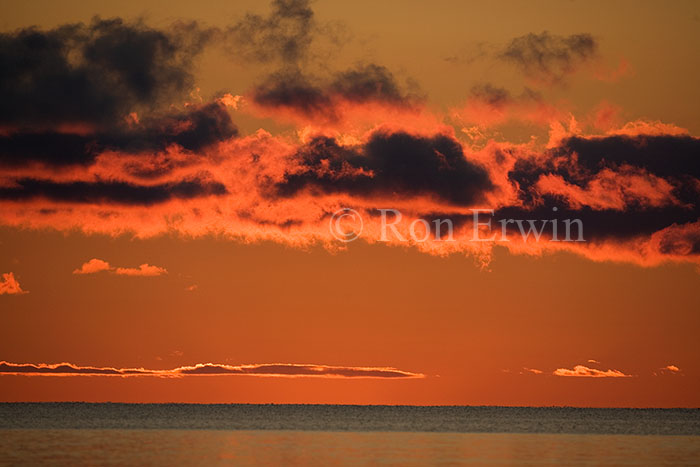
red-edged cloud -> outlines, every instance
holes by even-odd
[[[23,291],[19,283],[14,276],[15,275],[11,272],[7,273],[3,273],[0,282],[0,295],[6,294],[10,295],[19,294],[25,294],[29,291]]]
[[[165,377],[245,375],[252,376],[281,377],[353,378],[382,378],[391,379],[422,378],[426,375],[401,370],[391,367],[357,367],[284,363],[262,364],[232,365],[208,363],[185,366],[167,370],[162,370],[139,368],[124,368],[80,366],[69,363],[47,364],[17,364],[4,361],[0,361],[0,375],[78,376],[84,375],[93,376],[146,376]]]
[[[403,238],[409,238],[411,226],[419,219],[453,219],[455,231],[455,242],[440,242],[429,236],[426,242],[405,243],[392,236],[386,244],[408,245],[433,254],[467,253],[487,260],[494,246],[502,245],[515,254],[542,254],[565,250],[596,260],[630,261],[644,266],[669,261],[700,262],[700,226],[698,222],[699,174],[694,167],[694,155],[700,140],[689,136],[661,135],[568,136],[551,149],[538,150],[530,146],[492,143],[477,152],[451,134],[438,134],[428,137],[400,131],[374,131],[348,143],[321,135],[302,142],[261,132],[221,143],[216,150],[186,156],[175,146],[167,153],[132,155],[104,151],[89,166],[69,167],[55,174],[32,165],[10,169],[0,183],[0,224],[33,228],[79,229],[86,233],[131,234],[144,238],[172,231],[191,236],[214,234],[240,241],[272,240],[294,246],[319,243],[335,249],[339,246],[328,227],[331,214],[344,206],[360,212],[366,225],[360,240],[372,243],[382,242],[379,208],[394,208],[403,213],[395,228]],[[497,229],[500,221],[510,219],[581,219],[586,242],[575,243],[521,240],[517,224],[508,224],[508,232],[516,234],[509,242],[472,243],[472,213],[474,208],[493,209],[492,222]],[[152,266],[113,268],[117,274],[152,275],[164,272]],[[103,263],[94,262],[75,270],[78,275],[111,270]],[[110,178],[111,182],[93,182],[94,178]]]

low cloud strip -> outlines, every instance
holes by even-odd
[[[199,376],[220,376],[239,375],[280,377],[353,378],[403,379],[410,378],[422,378],[426,375],[401,370],[391,367],[359,367],[285,363],[233,365],[206,363],[163,370],[158,369],[81,366],[70,363],[47,364],[43,363],[13,363],[0,361],[0,375],[77,376],[119,376],[124,377],[135,376],[172,377]]]

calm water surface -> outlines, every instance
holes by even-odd
[[[123,404],[52,403],[48,404],[0,404],[0,465],[338,465],[700,465],[700,409],[590,409],[554,408],[259,405]]]

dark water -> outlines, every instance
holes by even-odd
[[[599,409],[554,407],[550,408],[409,406],[299,405],[197,404],[40,403],[0,403],[0,429],[166,429],[247,430],[344,431],[492,433],[606,434],[667,435],[700,435],[700,409]]]
[[[66,403],[0,403],[0,465],[379,465],[700,465],[700,409],[605,409],[549,408],[290,405],[103,404]]]

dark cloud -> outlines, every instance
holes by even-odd
[[[586,206],[574,208],[558,197],[544,196],[536,205],[506,206],[490,212],[480,212],[477,217],[480,223],[490,223],[490,227],[479,234],[480,239],[492,238],[497,245],[508,246],[502,239],[516,240],[525,237],[548,244],[554,237],[554,223],[556,223],[556,238],[559,242],[584,240],[577,245],[584,249],[592,246],[605,244],[634,246],[636,241],[647,242],[653,235],[657,235],[656,252],[664,257],[669,255],[700,259],[700,212],[695,208],[675,206],[643,208],[635,205],[624,210],[608,209],[596,209]],[[436,220],[450,219],[456,229],[466,229],[466,238],[471,239],[473,235],[474,213],[464,214],[449,212],[433,212],[422,216],[432,226]],[[652,252],[638,251],[641,256]],[[373,214],[378,217],[379,212]]]
[[[93,144],[95,139],[86,135],[50,132],[27,132],[16,133],[0,137],[0,166],[9,167],[16,167],[28,165],[35,162],[39,162],[53,166],[86,165],[93,163],[96,155]]]
[[[208,364],[192,367],[186,367],[179,369],[178,373],[192,375],[225,375],[229,374],[252,375],[304,376],[330,376],[343,377],[398,378],[415,377],[419,375],[391,368],[338,367],[321,365],[283,364],[265,364],[238,366],[234,367],[227,365]]]
[[[162,152],[172,144],[192,153],[237,135],[237,130],[223,105],[216,102],[207,105],[191,106],[184,111],[160,110],[175,101],[180,102],[193,87],[193,59],[217,32],[192,23],[177,23],[165,30],[153,29],[139,22],[96,18],[89,24],[77,23],[46,30],[27,28],[0,35],[0,167],[19,167],[40,163],[54,168],[75,165],[91,165],[103,151],[116,151],[134,154]],[[131,114],[130,124],[125,118]]]
[[[88,182],[84,181],[58,182],[50,180],[27,178],[15,180],[11,186],[0,186],[0,200],[23,201],[38,199],[79,204],[87,203],[149,206],[175,199],[189,199],[208,196],[221,196],[227,193],[226,187],[219,182],[206,180],[202,178],[194,177],[189,179],[173,182],[151,185],[141,185],[120,181],[102,181]]]
[[[700,217],[700,186],[697,181],[700,174],[700,139],[687,136],[641,136],[571,137],[543,156],[519,160],[507,176],[517,184],[522,205],[501,208],[495,212],[494,222],[504,219],[581,219],[585,228],[585,240],[594,241],[615,240],[620,241],[649,236],[666,228],[686,226],[697,222]],[[672,188],[673,199],[668,199],[665,203],[653,205],[643,202],[636,193],[627,193],[622,208],[593,207],[576,203],[572,204],[566,194],[558,195],[538,192],[537,182],[541,177],[551,175],[558,176],[573,187],[587,189],[604,169],[616,174],[616,179],[622,179],[629,174],[645,174],[665,180]],[[667,253],[700,254],[700,233],[689,228],[682,238],[663,237],[662,250]],[[618,195],[616,187],[607,187],[613,195]],[[511,225],[511,231],[518,227]]]
[[[283,108],[292,109],[306,116],[322,116],[328,119],[336,119],[335,111],[331,98],[326,91],[312,82],[311,78],[304,76],[298,69],[292,69],[277,72],[272,74],[261,84],[254,89],[253,98],[256,103],[266,108]]]
[[[273,0],[272,5],[272,11],[266,16],[248,13],[240,22],[228,29],[229,38],[232,42],[232,51],[249,59],[265,62],[280,60],[289,63],[295,63],[306,57],[307,53],[315,35],[319,30],[314,17],[314,13],[308,0]]]
[[[595,176],[603,169],[618,171],[627,169],[640,170],[669,181],[674,187],[674,195],[683,203],[697,208],[700,201],[700,188],[696,180],[700,177],[700,139],[689,136],[652,135],[626,136],[615,135],[602,137],[573,137],[565,139],[544,158],[523,159],[517,162],[514,168],[509,174],[509,178],[520,185],[522,198],[527,202],[531,202],[536,195],[533,189],[536,182],[542,175],[551,174],[560,176],[568,183],[585,188]]]
[[[575,208],[569,207],[565,201],[556,197],[544,196],[538,205],[522,207],[516,206],[502,208],[495,211],[492,221],[496,229],[500,228],[499,221],[507,219],[528,219],[537,220],[537,228],[541,228],[543,219],[558,220],[560,227],[559,239],[563,238],[562,229],[564,219],[580,219],[584,227],[584,237],[587,242],[620,241],[643,237],[647,238],[652,234],[675,224],[680,225],[696,222],[700,216],[700,212],[695,208],[676,206],[654,207],[628,206],[624,211],[613,209],[596,209],[586,206]],[[508,224],[508,231],[517,233],[519,228],[516,224]],[[551,238],[551,227],[545,230],[544,238]],[[572,238],[577,238],[577,227],[572,227]],[[483,219],[488,220],[488,216]]]
[[[482,84],[473,86],[470,90],[470,96],[475,99],[485,102],[494,107],[499,107],[507,104],[511,102],[513,98],[508,90],[504,88],[494,86],[490,84]]]
[[[539,34],[531,33],[514,38],[497,56],[501,59],[514,64],[527,76],[553,84],[561,81],[581,64],[592,59],[596,54],[598,46],[597,41],[589,34],[576,34],[568,36],[553,35],[545,31]]]
[[[480,215],[480,221],[491,221],[491,230],[486,237],[496,234],[496,240],[500,239],[503,225],[500,221],[520,220],[522,224],[511,222],[506,224],[506,236],[519,237],[533,228],[542,231],[542,240],[552,240],[553,220],[557,223],[557,237],[560,241],[566,238],[566,220],[581,220],[583,247],[605,243],[635,245],[635,241],[646,242],[654,238],[653,247],[657,254],[700,258],[700,186],[698,182],[700,154],[700,139],[687,136],[639,136],[574,137],[563,140],[559,146],[544,153],[518,160],[507,177],[518,188],[519,202],[495,209],[493,216],[487,213]],[[472,228],[473,215],[442,212],[422,216],[431,222],[437,219],[452,219],[456,227]],[[559,177],[566,185],[560,193],[549,192],[538,183],[542,177]],[[334,190],[343,191],[348,180],[327,179],[338,169],[328,172],[315,172]],[[579,239],[579,223],[570,227],[570,239]],[[667,187],[658,193],[659,184],[644,185],[646,180],[661,181]],[[296,175],[308,185],[308,171]],[[663,197],[652,203],[645,197],[659,194]],[[414,182],[414,193],[427,194]],[[443,199],[456,201],[454,197],[442,194]],[[617,202],[598,203],[609,197]],[[443,190],[451,185],[442,182]],[[600,178],[602,173],[610,178]]]
[[[522,102],[528,101],[533,102],[540,102],[543,100],[540,94],[526,87],[520,95],[516,96],[512,95],[510,91],[505,88],[486,83],[473,86],[470,90],[470,96],[471,98],[487,104],[492,107],[499,108],[513,103],[517,101]]]
[[[485,192],[493,188],[486,170],[466,159],[459,143],[445,135],[428,138],[401,133],[378,133],[374,134],[367,144],[359,148],[344,148],[331,138],[317,138],[301,149],[297,156],[301,167],[287,174],[284,181],[275,185],[273,191],[276,196],[291,196],[304,189],[326,193],[345,193],[366,197],[384,195],[405,197],[428,196],[459,205],[468,205],[482,200]]]
[[[332,93],[340,96],[349,101],[362,103],[371,101],[402,105],[407,104],[412,98],[402,90],[392,73],[385,67],[374,64],[368,64],[344,71],[336,74],[329,87]]]
[[[486,238],[496,235],[496,241],[500,241],[503,226],[502,221],[520,220],[521,226],[516,222],[505,223],[506,235],[511,238],[519,237],[533,228],[542,231],[542,241],[552,240],[552,223],[556,220],[558,241],[566,237],[566,220],[581,220],[584,242],[580,248],[603,243],[635,245],[634,241],[647,242],[654,236],[653,247],[658,254],[700,258],[700,186],[697,175],[700,139],[686,136],[640,136],[575,137],[564,140],[559,146],[543,154],[518,160],[507,177],[518,187],[520,202],[494,209],[493,214],[483,213],[479,215],[480,222],[491,222],[491,229],[481,237]],[[671,188],[668,198],[656,203],[645,202],[643,188],[625,193],[625,185],[597,185],[601,191],[577,199],[581,191],[585,192],[600,175],[601,171],[609,171],[613,181],[623,181],[630,175],[644,174],[667,182]],[[434,212],[422,216],[431,223],[438,219],[451,219],[456,227],[473,229],[473,213]],[[558,194],[541,190],[538,181],[546,176],[557,176],[574,188]],[[594,204],[607,196],[613,197],[622,196],[622,205],[611,206]],[[575,222],[570,229],[572,240],[579,239],[579,226]],[[594,206],[585,204],[592,199]]]
[[[99,124],[111,124],[122,119],[129,112],[142,109],[147,110],[188,93],[193,85],[192,61],[212,35],[213,31],[200,28],[196,23],[178,24],[166,31],[150,28],[139,22],[127,22],[121,19],[95,19],[89,24],[77,23],[46,30],[27,28],[8,33],[0,33],[0,126],[38,128],[70,123]]]
[[[224,106],[216,102],[203,106],[193,107],[182,113],[148,118],[138,125],[129,126],[125,124],[95,133],[85,134],[77,134],[28,130],[0,136],[0,166],[19,167],[37,162],[55,167],[75,165],[91,165],[99,153],[109,150],[131,153],[160,152],[172,145],[176,145],[187,151],[199,151],[211,145],[237,135],[237,130]]]
[[[319,38],[331,43],[338,43],[338,34],[330,24],[318,24],[308,0],[274,0],[272,4],[272,11],[266,16],[249,14],[225,32],[234,54],[262,62],[275,62],[279,67],[267,76],[253,89],[252,98],[258,105],[273,109],[282,108],[309,118],[322,118],[332,122],[339,118],[339,100],[356,103],[376,102],[393,105],[410,105],[416,98],[403,91],[394,76],[387,68],[374,64],[361,65],[339,72],[332,72],[320,77],[307,72],[312,44],[317,43]],[[321,68],[326,69],[328,64],[324,63]]]
[[[621,135],[589,138],[574,137],[564,140],[556,152],[558,157],[564,157],[576,153],[578,164],[590,171],[598,170],[603,167],[618,167],[625,164],[645,169],[657,175],[667,177],[677,177],[692,176],[700,179],[700,139],[689,136],[666,135],[654,136],[645,135],[635,136],[625,136]]]
[[[347,102],[360,104],[372,102],[398,106],[409,107],[416,102],[417,97],[403,90],[392,73],[387,68],[374,64],[367,64],[336,73],[329,80],[302,74],[297,68],[290,68],[272,74],[260,85],[255,88],[253,98],[256,103],[266,108],[283,108],[295,111],[307,117],[321,117],[331,121],[339,119],[338,103]]]

